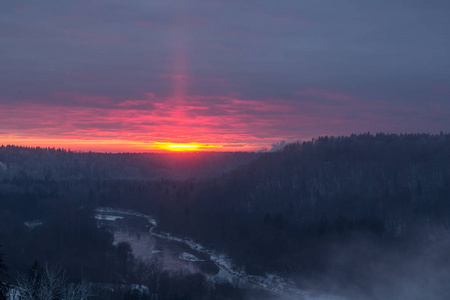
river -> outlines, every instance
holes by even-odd
[[[331,300],[346,300],[342,297],[327,295],[317,295],[316,293],[299,290],[292,281],[273,274],[266,274],[266,276],[255,276],[248,274],[241,268],[235,266],[227,256],[211,249],[207,249],[188,238],[174,236],[169,233],[159,232],[157,226],[157,221],[151,216],[134,211],[102,207],[97,209],[96,218],[101,226],[105,226],[114,232],[114,243],[127,242],[131,246],[134,256],[144,261],[149,260],[156,256],[163,262],[165,268],[170,271],[201,272],[215,282],[226,281],[238,285],[264,289],[274,294],[281,295],[280,299]]]

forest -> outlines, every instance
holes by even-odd
[[[0,227],[1,279],[4,289],[24,289],[24,281],[42,288],[33,290],[31,299],[38,299],[48,285],[35,283],[31,278],[46,278],[59,276],[64,291],[77,288],[90,291],[73,299],[303,299],[231,282],[219,282],[209,279],[218,271],[187,272],[167,270],[160,259],[140,260],[127,242],[116,242],[110,227],[100,225],[95,217],[98,207],[108,207],[139,212],[153,216],[158,223],[157,232],[170,232],[173,236],[186,237],[207,247],[224,253],[247,274],[262,276],[273,274],[285,278],[299,289],[336,295],[345,299],[446,299],[450,291],[450,262],[448,255],[450,248],[450,134],[365,134],[320,138],[286,145],[277,152],[255,153],[238,152],[220,153],[86,153],[50,148],[0,147]]]

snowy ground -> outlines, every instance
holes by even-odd
[[[97,214],[96,213],[95,218],[99,220],[112,221],[114,221],[125,218],[121,216],[111,215],[101,214]]]
[[[186,261],[195,262],[201,262],[206,260],[204,260],[198,259],[197,257],[189,253],[184,252],[178,257],[181,259]]]
[[[155,227],[157,226],[157,223],[155,219],[148,215],[142,214],[141,213],[129,210],[116,209],[107,207],[100,207],[96,209],[97,213],[102,214],[110,214],[129,215],[145,218],[149,223],[150,224]]]
[[[24,222],[24,225],[29,229],[34,229],[36,227],[43,225],[43,221],[39,220],[31,220],[33,221],[28,221]]]

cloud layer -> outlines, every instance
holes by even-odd
[[[93,141],[88,148],[99,149],[91,145],[112,141],[118,145],[115,149],[132,150],[134,144],[147,145],[154,143],[186,143],[193,142],[216,145],[221,149],[262,149],[282,140],[290,141],[328,134],[348,134],[366,131],[409,132],[431,132],[448,131],[450,126],[450,57],[449,22],[450,4],[446,1],[434,1],[427,4],[423,1],[377,1],[372,3],[356,1],[194,1],[82,1],[62,2],[46,1],[20,2],[7,0],[0,4],[0,32],[2,39],[0,58],[0,138],[3,143],[60,140],[67,144],[72,139]],[[139,151],[152,148],[140,146]]]

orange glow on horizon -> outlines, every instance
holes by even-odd
[[[10,145],[29,147],[54,148],[59,148],[74,151],[89,152],[87,151],[100,152],[110,152],[114,153],[127,152],[193,152],[211,151],[213,152],[244,151],[253,151],[258,150],[251,146],[247,145],[234,145],[211,143],[208,144],[195,142],[191,143],[152,142],[139,142],[127,140],[115,140],[73,139],[63,138],[59,139],[55,138],[23,138],[0,135],[0,144],[5,146]]]
[[[114,153],[125,152],[191,152],[210,151],[214,152],[259,151],[270,148],[272,144],[284,140],[294,140],[295,133],[288,137],[280,135],[277,129],[285,123],[294,124],[299,121],[314,124],[315,120],[306,115],[299,116],[296,112],[290,113],[287,104],[276,100],[265,103],[255,100],[243,100],[232,97],[185,96],[180,88],[174,97],[159,98],[150,93],[145,99],[124,101],[109,107],[98,107],[94,108],[79,106],[71,107],[33,103],[24,106],[19,109],[13,105],[0,104],[0,117],[2,125],[0,129],[0,145],[13,145],[30,147],[59,148],[75,151],[110,152]],[[101,103],[108,100],[87,96],[72,95],[73,99],[81,97],[84,102]]]
[[[197,151],[212,151],[216,150],[217,151],[218,146],[198,143],[162,143],[158,142],[149,144],[150,148],[166,151],[184,152]]]
[[[198,150],[200,146],[196,145],[178,144],[170,144],[165,147],[169,150],[176,151],[189,151]]]

